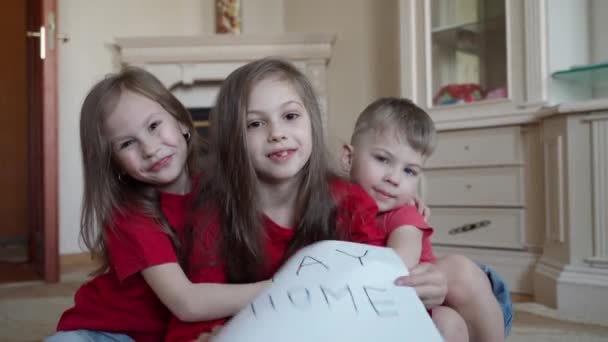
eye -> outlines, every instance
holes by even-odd
[[[379,162],[384,164],[388,164],[389,160],[387,157],[380,155],[373,155],[374,159]]]
[[[412,168],[408,167],[404,168],[404,173],[409,176],[414,176],[414,177],[418,175],[418,171]]]
[[[249,129],[258,128],[263,126],[263,122],[259,120],[255,120],[247,123],[247,129]]]
[[[297,119],[300,115],[300,114],[294,112],[290,112],[290,113],[285,114],[285,116],[284,116],[286,120],[293,120]]]
[[[161,123],[161,121],[156,121],[152,122],[149,126],[149,129],[152,131],[156,129]]]
[[[128,141],[121,142],[118,146],[118,150],[122,150],[127,148],[132,145],[134,141],[132,140],[126,140]]]

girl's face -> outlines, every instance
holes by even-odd
[[[187,142],[184,136],[188,131],[187,127],[180,123],[158,103],[144,96],[128,90],[123,90],[115,109],[106,117],[102,128],[104,133],[111,145],[112,154],[115,161],[122,171],[138,181],[152,185],[164,192],[184,194],[189,190],[189,178],[186,167],[188,151]]]
[[[249,96],[248,106],[246,115],[247,135],[247,147],[249,155],[260,181],[271,184],[281,183],[294,180],[310,158],[312,150],[312,132],[310,116],[297,92],[289,81],[273,78],[269,78],[258,82],[253,88]]]

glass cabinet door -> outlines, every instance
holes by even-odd
[[[430,0],[430,45],[432,58],[429,82],[433,106],[441,106],[504,98],[508,97],[506,22],[505,0]]]

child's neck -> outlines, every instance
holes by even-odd
[[[258,190],[257,197],[260,202],[260,207],[263,213],[276,223],[284,227],[295,227],[295,212],[298,190],[298,182],[290,182],[278,184],[270,184],[260,182],[258,185]]]

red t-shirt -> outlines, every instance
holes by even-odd
[[[105,234],[110,260],[110,268],[108,272],[97,276],[80,287],[75,296],[75,306],[64,312],[58,323],[57,331],[65,331],[83,329],[122,333],[126,334],[138,341],[163,341],[166,333],[170,313],[145,281],[140,271],[154,265],[177,262],[176,253],[169,237],[161,231],[157,223],[149,217],[131,212],[114,215],[114,230],[106,229]],[[185,214],[190,202],[190,196],[161,193],[160,198],[161,211],[178,234],[186,225]]]
[[[375,225],[375,218],[377,214],[377,207],[374,201],[359,186],[340,180],[334,180],[330,187],[336,201],[336,227],[346,233],[350,241],[381,246],[385,241],[387,234]],[[226,275],[221,262],[211,253],[205,253],[218,244],[220,229],[217,218],[213,219],[207,217],[205,235],[201,240],[203,246],[195,248],[201,253],[194,253],[193,265],[206,265],[202,267],[194,266],[189,276],[192,282],[197,283],[209,282],[216,283],[227,283]],[[263,222],[265,226],[266,236],[265,247],[270,267],[268,277],[272,276],[282,264],[286,252],[295,229],[281,226],[264,216]],[[174,316],[169,325],[169,331],[167,335],[167,341],[190,341],[198,337],[201,333],[210,331],[214,326],[223,324],[227,319],[190,323],[181,321]]]
[[[430,238],[433,232],[433,228],[429,226],[422,215],[418,211],[416,206],[410,205],[406,205],[401,207],[381,213],[376,217],[377,225],[382,228],[387,232],[387,237],[397,228],[407,225],[416,227],[423,232],[421,253],[419,263],[435,263],[436,259],[433,253]]]

